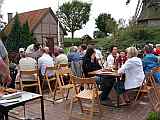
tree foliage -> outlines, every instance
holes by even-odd
[[[113,45],[117,45],[119,48],[120,49],[124,50],[129,47],[132,46],[134,46],[138,48],[142,49],[146,43],[151,42],[149,43],[157,44],[159,43],[160,33],[160,28],[158,27],[146,27],[140,26],[134,25],[136,26],[128,26],[127,28],[123,29],[119,29],[116,33],[116,37],[113,38],[113,36],[107,38],[105,43],[107,44],[103,44],[103,47],[108,48],[109,48]],[[116,39],[116,43],[113,42],[113,39]]]
[[[104,38],[105,37],[105,33],[104,33],[100,31],[95,31],[93,32],[93,36],[96,40],[96,38]]]
[[[33,40],[33,36],[31,32],[30,31],[28,22],[27,20],[25,24],[23,24],[21,33],[21,37],[23,44],[24,46],[25,44],[24,48],[25,47],[33,43],[33,42],[37,42]]]
[[[10,51],[18,51],[19,46],[20,47],[23,47],[22,44],[20,36],[21,32],[21,28],[22,29],[20,25],[18,14],[16,14],[14,23],[13,24],[11,31],[8,37],[6,42],[6,46],[9,52]]]
[[[74,33],[77,29],[78,30],[82,29],[83,25],[84,25],[88,22],[89,18],[89,16],[91,8],[91,4],[75,0],[71,2],[67,2],[65,3],[61,6],[60,7],[58,13],[57,11],[60,20],[62,24],[63,24],[67,31],[72,33],[72,38],[74,38]]]
[[[99,30],[100,31],[104,33],[105,33],[106,37],[107,36],[112,33],[116,31],[114,30],[116,30],[118,26],[116,20],[110,16],[112,15],[110,14],[103,13],[99,15],[98,18],[95,19],[96,23],[96,25]]]
[[[11,32],[9,34],[5,43],[7,48],[9,52],[14,52],[19,51],[17,50],[21,47],[26,47],[32,43],[33,43],[33,39],[32,34],[29,29],[29,26],[27,20],[25,24],[21,26],[19,19],[18,14],[16,14],[13,25],[12,26]]]

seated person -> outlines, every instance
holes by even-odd
[[[112,46],[110,49],[110,54],[109,54],[105,63],[105,66],[103,67],[110,66],[108,67],[113,67],[116,63],[116,59],[117,59],[119,55],[118,52],[118,48],[116,46]]]
[[[117,68],[119,68],[126,62],[127,58],[125,52],[121,51],[117,59],[116,60],[116,64]]]
[[[83,70],[85,77],[90,77],[88,74],[88,72],[90,72],[101,69],[101,67],[98,62],[95,55],[96,55],[96,54],[93,48],[88,48],[84,57],[83,62],[83,66],[82,64]]]
[[[126,92],[124,94],[125,97],[123,98],[126,99],[122,101],[123,103],[128,102],[130,101],[128,96],[127,91],[132,89],[137,88],[141,86],[145,76],[143,71],[143,67],[141,59],[137,57],[138,53],[137,49],[134,47],[129,47],[127,50],[127,55],[128,59],[122,66],[118,71],[119,74],[124,74],[125,72],[126,78],[124,84],[124,85]]]
[[[146,48],[145,49],[146,53],[143,59],[143,69],[145,73],[149,72],[155,67],[160,67],[160,63],[158,63],[158,57],[157,56],[153,54],[153,47],[149,45],[148,45],[144,47]],[[160,84],[160,72],[154,74],[154,79],[155,77],[156,82]]]
[[[54,62],[53,58],[49,55],[49,48],[47,47],[46,46],[43,50],[43,54],[38,60],[38,67],[40,70],[42,78],[44,76],[46,71],[46,67],[53,67],[54,66]],[[50,77],[54,75],[53,74],[52,72],[48,72],[48,76]]]
[[[64,54],[64,51],[61,47],[59,50],[59,54],[55,59],[56,64],[68,64],[68,59],[67,55]]]
[[[113,86],[115,79],[116,78],[104,76],[98,77],[97,75],[96,80],[97,84],[100,85],[100,90],[102,91],[101,98],[101,103],[104,105],[111,105],[110,101],[109,100],[108,96]],[[101,69],[101,67],[98,62],[95,55],[96,55],[96,53],[93,48],[88,48],[84,57],[83,62],[83,70],[85,77],[91,77],[88,73],[93,71]]]
[[[20,77],[20,71],[30,70],[34,70],[37,69],[37,64],[36,60],[31,57],[29,57],[25,52],[21,54],[21,58],[22,57],[19,62],[18,69],[18,73],[16,77],[16,81],[19,81]],[[23,79],[31,79],[31,80],[35,78],[32,76],[27,76],[29,75],[25,76],[22,76]]]

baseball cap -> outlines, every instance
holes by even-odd
[[[19,48],[19,52],[24,52],[25,51],[24,48]]]

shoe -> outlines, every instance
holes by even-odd
[[[118,105],[122,106],[128,106],[130,104],[126,103],[122,103]]]
[[[115,107],[115,106],[112,102],[111,100],[104,100],[106,101],[101,101],[101,104],[105,106]]]

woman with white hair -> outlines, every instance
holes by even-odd
[[[124,84],[126,92],[127,91],[131,89],[137,88],[141,86],[145,76],[143,71],[143,67],[141,59],[137,57],[138,53],[137,49],[134,47],[130,47],[128,48],[127,49],[127,55],[128,59],[125,63],[118,71],[119,74],[125,74],[126,78]],[[126,102],[129,102],[129,99],[126,93]]]

